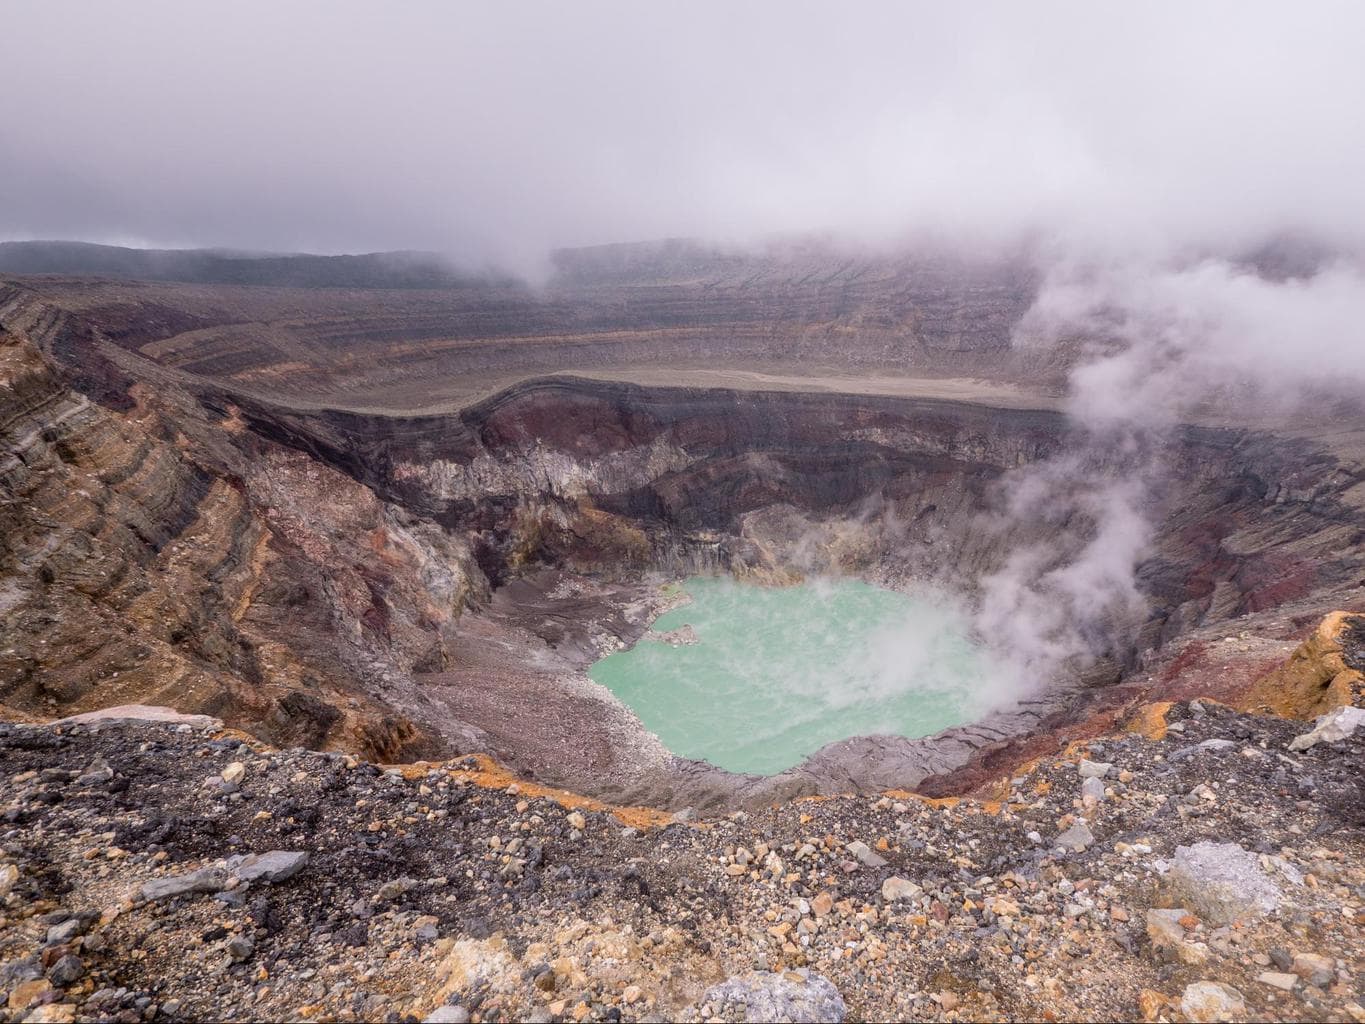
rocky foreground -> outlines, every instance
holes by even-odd
[[[266,749],[205,722],[0,727],[0,1015],[10,1021],[139,1020],[914,1020],[1273,1019],[1365,1021],[1365,729],[1349,707],[1306,741],[1309,725],[1190,702],[1146,715],[1139,731],[1087,744],[1002,784],[993,799],[932,802],[902,794],[812,800],[700,822],[609,809],[560,793],[522,788],[473,759],[388,769],[342,755]]]

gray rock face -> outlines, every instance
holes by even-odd
[[[308,864],[309,856],[306,852],[290,851],[272,851],[262,854],[256,854],[230,858],[227,863],[228,870],[243,882],[263,881],[270,883],[282,881],[294,876]]]
[[[1188,847],[1177,847],[1168,878],[1171,885],[1201,918],[1218,925],[1226,925],[1241,917],[1259,916],[1276,911],[1282,900],[1281,890],[1261,869],[1258,858],[1236,844],[1205,841]]]
[[[1105,800],[1105,788],[1103,783],[1098,777],[1088,777],[1083,782],[1081,788],[1081,794],[1083,798],[1088,798],[1096,802],[1101,802]]]
[[[1082,779],[1087,779],[1091,778],[1102,779],[1108,775],[1114,768],[1113,763],[1091,761],[1086,759],[1081,759],[1078,764],[1077,769]]]
[[[840,1024],[845,1020],[846,1009],[843,999],[833,984],[826,977],[804,970],[782,973],[753,972],[730,978],[706,991],[701,1002],[712,1006],[722,1016],[730,1016],[741,1009],[747,1022],[813,1022],[817,1024]]]
[[[469,1011],[463,1006],[457,1005],[445,1005],[437,1008],[424,1019],[424,1024],[468,1024],[470,1017]]]
[[[141,892],[142,899],[150,901],[161,900],[194,893],[211,893],[221,891],[228,887],[230,878],[228,871],[221,867],[206,867],[187,874],[150,880],[142,885]]]

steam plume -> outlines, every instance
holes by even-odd
[[[1365,277],[1358,262],[1343,257],[1306,276],[1275,279],[1222,258],[1183,264],[1111,260],[1107,264],[1070,262],[1056,266],[1016,332],[1015,345],[1045,346],[1079,338],[1085,353],[1071,374],[1067,410],[1081,433],[1082,443],[1051,459],[1019,470],[1007,479],[1002,523],[1028,522],[1057,528],[1046,538],[1015,550],[1001,569],[983,580],[977,627],[1006,651],[1036,685],[1073,661],[1112,653],[1142,620],[1146,606],[1137,582],[1137,570],[1148,551],[1159,509],[1153,495],[1164,469],[1161,455],[1181,420],[1235,414],[1239,421],[1267,419],[1297,412],[1309,400],[1354,398],[1365,377]],[[1061,526],[1087,523],[1080,535]]]

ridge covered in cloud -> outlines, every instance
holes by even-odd
[[[0,236],[76,238],[322,252],[428,248],[471,260],[533,266],[552,247],[680,235],[741,242],[776,234],[824,231],[882,243],[924,229],[988,241],[1030,230],[1159,250],[1175,244],[1234,246],[1285,228],[1354,248],[1365,235],[1365,134],[1353,129],[1365,83],[1357,42],[1365,33],[1365,6],[1353,2],[1168,5],[816,3],[516,3],[489,5],[243,2],[215,7],[148,0],[109,5],[23,0],[6,6],[7,107],[0,132]]]

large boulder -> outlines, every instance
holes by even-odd
[[[1365,709],[1353,707],[1340,707],[1332,711],[1318,717],[1312,730],[1294,738],[1289,745],[1290,751],[1300,751],[1308,749],[1321,742],[1334,743],[1351,737],[1359,726],[1365,725]]]
[[[1201,918],[1216,925],[1227,925],[1240,918],[1262,916],[1277,910],[1283,898],[1280,887],[1262,870],[1258,857],[1234,843],[1203,841],[1190,846],[1177,847],[1168,876],[1171,887]]]
[[[1213,1024],[1217,1022],[1245,1020],[1246,1006],[1241,992],[1233,987],[1219,982],[1202,981],[1188,985],[1183,992],[1180,1002],[1180,1010],[1188,1020],[1197,1024]]]

